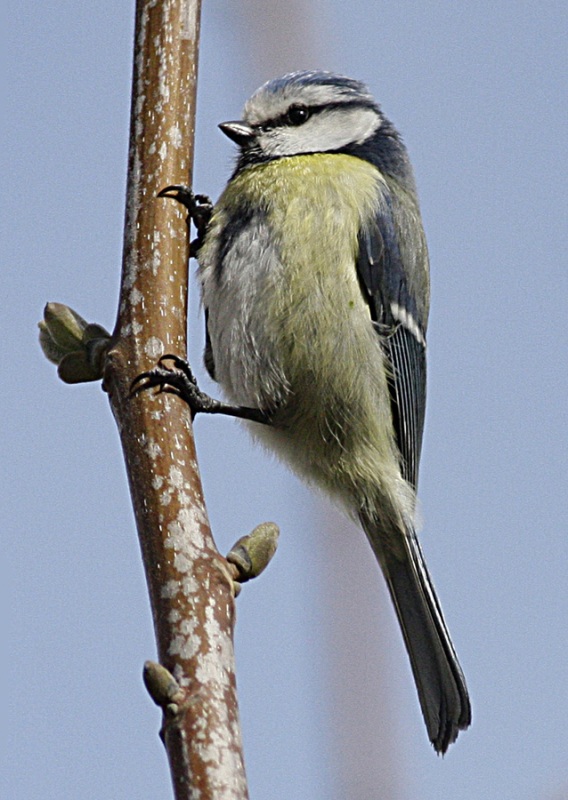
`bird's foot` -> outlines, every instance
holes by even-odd
[[[198,413],[223,414],[266,424],[270,424],[270,418],[268,414],[258,409],[241,406],[234,406],[220,401],[211,397],[199,389],[197,382],[187,361],[173,354],[168,354],[161,357],[155,367],[137,376],[131,384],[131,394],[133,395],[153,387],[158,387],[160,392],[169,392],[178,395],[191,408],[192,418]],[[172,362],[173,366],[169,366],[166,362]]]
[[[158,194],[158,197],[164,197],[172,199],[181,204],[185,207],[188,213],[187,221],[189,225],[192,221],[197,231],[197,239],[191,244],[192,250],[191,255],[195,256],[201,245],[211,217],[213,209],[213,204],[208,196],[201,194],[194,194],[190,187],[186,185],[170,185],[161,190]]]

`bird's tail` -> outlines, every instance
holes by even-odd
[[[410,531],[402,538],[402,548],[386,549],[383,536],[375,523],[363,519],[363,525],[386,579],[407,648],[422,710],[430,740],[438,753],[443,754],[451,743],[455,741],[460,730],[466,729],[471,724],[471,708],[465,680],[443,616],[440,604],[426,566],[418,540],[414,532]]]

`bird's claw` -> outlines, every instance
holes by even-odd
[[[201,240],[209,223],[213,209],[213,204],[208,196],[201,194],[194,194],[189,186],[181,184],[167,186],[158,193],[158,197],[164,197],[172,199],[181,204],[185,207],[188,213],[188,221],[193,222],[198,233],[198,241]]]
[[[130,388],[131,395],[135,395],[152,387],[158,387],[159,392],[168,392],[176,394],[187,403],[191,410],[193,416],[199,412],[210,412],[216,401],[201,391],[188,363],[184,359],[172,354],[168,354],[161,357],[155,367],[137,376],[133,381]],[[165,362],[174,362],[172,367]]]

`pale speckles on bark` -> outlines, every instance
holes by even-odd
[[[161,488],[164,483],[165,479],[160,475],[156,474],[153,474],[151,484],[153,489],[157,491]]]
[[[224,800],[230,800],[243,797],[244,777],[240,768],[240,758],[238,750],[238,730],[236,721],[229,718],[226,712],[226,706],[220,701],[216,707],[222,722],[221,730],[226,729],[231,730],[236,738],[231,743],[218,734],[219,727],[214,727],[211,735],[207,736],[205,725],[207,721],[203,720],[203,735],[204,741],[201,751],[201,756],[206,767],[210,781],[217,789]]]
[[[170,91],[167,73],[167,64],[163,52],[159,48],[159,39],[157,38],[155,42],[156,51],[159,57],[160,62],[160,66],[158,86],[158,91],[160,99],[156,109],[161,116],[163,109],[163,105],[168,104],[170,100]]]
[[[238,761],[238,757],[234,751],[224,743],[219,743],[219,746],[212,745],[204,749],[203,757],[205,762],[215,765],[210,771],[210,780],[216,779],[219,788],[222,792],[223,800],[231,800],[242,797],[242,786],[239,780]]]
[[[187,661],[196,657],[200,650],[200,641],[194,632],[190,635],[178,633],[173,636],[169,647],[169,656],[179,656],[182,660]]]
[[[233,659],[232,643],[226,620],[218,620],[219,608],[211,595],[205,609],[205,622],[201,640],[196,635],[198,628],[186,620],[182,624],[173,646],[187,657],[194,657],[198,659],[195,676],[201,692],[205,692],[209,698],[208,713],[195,719],[193,735],[194,744],[207,771],[209,781],[223,799],[242,798],[244,789],[244,778],[240,753],[240,737],[237,718],[230,713],[227,703],[227,694],[232,691]],[[185,682],[182,676],[174,675],[182,686]]]
[[[160,443],[149,437],[145,434],[139,437],[139,443],[141,447],[145,450],[149,458],[154,461],[162,457],[163,451]]]
[[[184,535],[184,530],[192,530],[194,525],[207,525],[207,520],[201,508],[194,504],[196,500],[194,490],[184,479],[181,469],[184,465],[178,462],[175,466],[171,466],[167,480],[162,479],[160,485],[154,488],[162,490],[160,496],[160,506],[169,505],[171,501],[175,497],[180,506],[177,516],[169,525],[169,537],[165,547],[182,548],[185,542]],[[176,459],[174,454],[171,459]],[[199,543],[200,547],[203,541]]]
[[[195,40],[195,30],[193,22],[197,14],[197,2],[194,0],[190,0],[185,7],[187,12],[185,16],[182,17],[181,22],[182,23],[181,30],[181,39],[193,43]]]
[[[174,445],[176,453],[177,458],[177,462],[181,467],[185,467],[186,463],[185,454],[185,449],[184,444],[178,434],[174,434]],[[195,470],[197,469],[197,464],[193,460],[192,465]]]
[[[182,471],[176,465],[171,465],[169,471],[169,478],[170,482],[174,488],[181,489],[184,484],[184,477]]]
[[[159,252],[152,251],[152,258],[149,266],[154,276],[158,276],[161,266],[162,268],[162,261]]]
[[[158,337],[152,336],[149,337],[144,346],[144,351],[147,356],[153,361],[158,360],[164,353],[164,344]]]
[[[175,597],[178,593],[180,589],[180,581],[176,580],[170,580],[162,584],[160,594],[162,598],[166,599],[170,599]],[[178,621],[176,620],[179,619],[179,612],[175,611],[178,615],[174,621]]]
[[[168,395],[163,398],[164,410],[168,415],[172,412],[174,404],[174,400],[173,396]]]
[[[144,130],[143,112],[146,101],[146,94],[141,93],[136,97],[135,108],[135,133],[136,139],[140,138],[143,134]]]
[[[189,596],[196,591],[199,587],[199,582],[195,578],[190,575],[185,577],[181,582],[180,588],[184,596]]]
[[[181,574],[191,574],[193,566],[193,562],[185,553],[181,553],[177,552],[174,556],[173,563],[174,568]]]
[[[171,609],[168,615],[168,619],[174,628],[178,622],[182,619],[182,615],[180,611],[174,608],[175,609]]]
[[[219,610],[215,608],[215,599],[211,597],[209,605],[205,609],[206,619],[205,623],[206,641],[207,650],[201,652],[199,663],[196,669],[196,677],[199,682],[215,687],[215,692],[224,692],[225,688],[229,687],[231,682],[230,676],[231,672],[233,647],[230,638],[227,634],[227,627],[226,622],[222,626],[217,616]]]
[[[181,130],[178,125],[174,125],[169,128],[168,135],[169,139],[173,147],[177,149],[181,148],[183,145],[183,139]]]
[[[200,554],[203,550],[205,543],[203,535],[195,526],[195,523],[191,520],[196,520],[196,517],[202,516],[202,512],[197,514],[195,508],[181,508],[176,519],[170,522],[167,529],[167,537],[164,543],[164,547],[173,549],[177,552],[183,551],[187,553],[190,558],[194,558]],[[192,531],[191,541],[189,541],[186,532],[188,529]],[[198,525],[201,521],[202,520],[198,520]]]
[[[137,306],[138,304],[142,304],[142,308],[144,308],[144,297],[143,293],[139,291],[138,287],[133,287],[129,294],[129,300],[132,306]]]

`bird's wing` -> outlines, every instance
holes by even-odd
[[[423,232],[418,212],[401,216],[403,225],[395,226],[391,199],[387,198],[371,221],[360,230],[358,243],[357,270],[362,289],[369,303],[372,320],[380,337],[390,369],[389,383],[394,430],[401,456],[403,477],[416,489],[424,423],[426,390],[426,348],[425,335],[428,302],[427,255]]]

